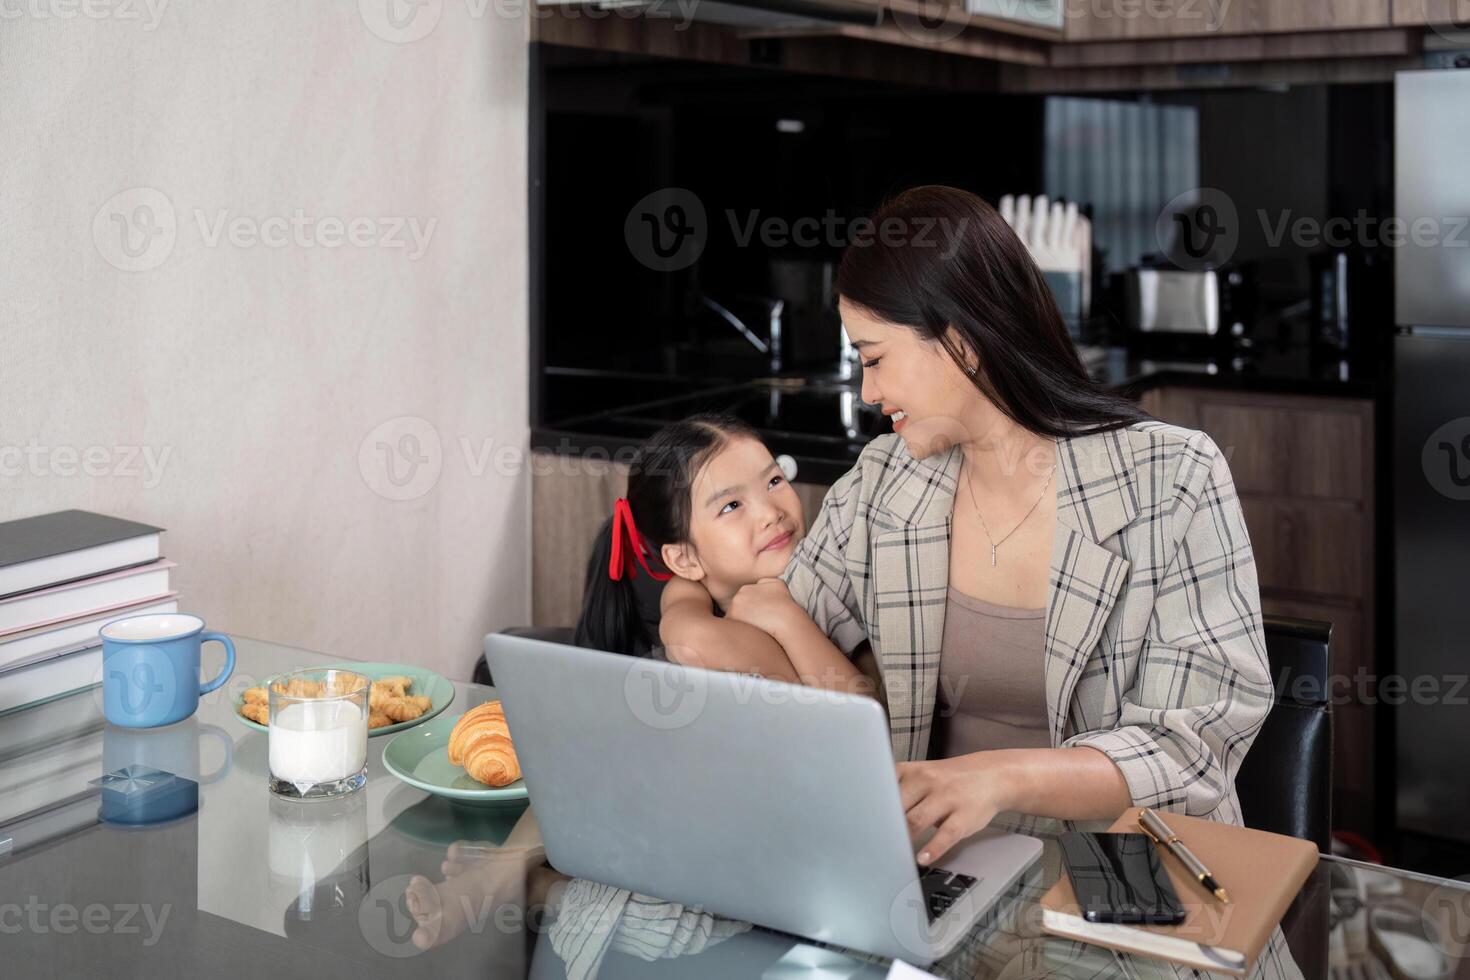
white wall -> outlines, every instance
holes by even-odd
[[[161,524],[183,606],[219,629],[352,657],[417,662],[466,679],[484,631],[529,620],[529,484],[523,468],[497,449],[524,447],[527,435],[525,23],[464,0],[329,2],[134,0],[12,0],[0,9],[0,519],[77,506]],[[378,442],[408,449],[407,433],[429,460],[400,493],[388,479]],[[428,35],[407,42],[383,20],[388,5],[424,17],[406,30]],[[357,223],[354,243],[323,247],[347,231],[317,224],[322,217]],[[415,221],[426,248],[393,227],[392,217]],[[245,219],[212,241],[221,219]],[[125,223],[136,256],[122,250]]]

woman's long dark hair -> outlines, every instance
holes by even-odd
[[[905,191],[881,206],[872,217],[872,227],[891,231],[849,246],[843,254],[836,282],[837,293],[883,321],[912,328],[928,339],[939,342],[979,389],[1002,412],[1029,431],[1054,438],[1122,427],[1151,418],[1136,405],[1089,378],[1052,295],[1028,250],[994,208],[974,194],[947,186],[924,186]],[[978,357],[978,369],[971,372],[966,357]],[[957,343],[947,329],[952,325],[959,335]]]
[[[630,464],[626,496],[638,530],[651,553],[650,565],[661,570],[660,546],[688,541],[692,509],[692,483],[705,462],[732,438],[760,438],[752,427],[732,416],[708,413],[695,415],[662,428],[643,445]],[[586,574],[582,609],[572,642],[581,647],[646,657],[656,645],[655,633],[640,609],[639,589],[630,575],[614,581],[608,574],[613,545],[611,517],[598,531]],[[657,582],[652,582],[653,589],[646,589],[656,607]],[[644,574],[638,575],[637,583],[649,578]]]

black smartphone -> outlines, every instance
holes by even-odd
[[[1143,833],[1099,833],[1067,832],[1059,836],[1067,872],[1084,918],[1091,922],[1120,923],[1174,924],[1183,920],[1186,914],[1162,865],[1156,844]]]

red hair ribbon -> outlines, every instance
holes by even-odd
[[[657,581],[666,581],[673,577],[671,573],[661,573],[650,567],[645,557],[646,549],[642,538],[636,527],[629,502],[625,497],[615,500],[612,530],[612,549],[608,569],[609,578],[619,582],[625,572],[630,579],[637,576],[637,565],[641,565],[646,572]]]

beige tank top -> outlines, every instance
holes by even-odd
[[[930,758],[947,758],[989,749],[1051,747],[1043,666],[1045,635],[1044,626],[1045,608],[1026,609],[997,605],[966,595],[951,587],[948,591],[942,645],[935,723]]]

